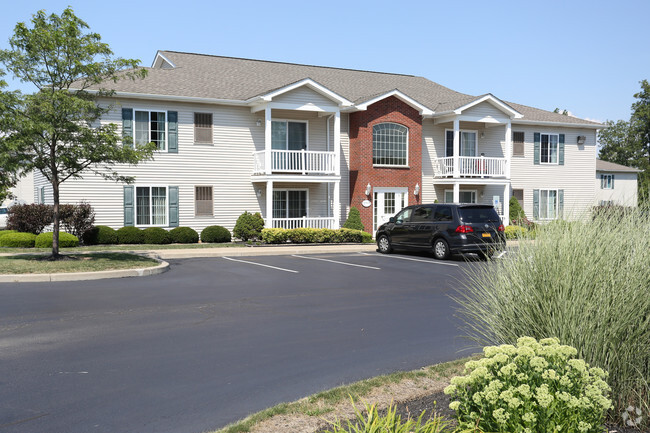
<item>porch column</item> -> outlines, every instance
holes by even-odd
[[[460,201],[460,184],[458,183],[454,183],[453,188],[453,202],[455,203],[459,203]]]
[[[460,176],[459,156],[460,152],[460,134],[459,121],[456,117],[453,122],[453,178],[459,178]],[[455,195],[454,201],[457,202],[457,196]],[[455,192],[458,185],[455,185],[454,190]]]
[[[509,179],[511,178],[511,170],[512,148],[512,141],[511,122],[512,121],[508,120],[505,129],[506,165],[505,170],[506,178]]]
[[[265,108],[265,152],[264,156],[265,160],[265,171],[268,176],[272,173],[272,153],[271,155],[272,147],[272,125],[271,108],[267,105]],[[268,189],[268,183],[267,186]]]
[[[505,184],[504,188],[503,211],[503,222],[504,226],[506,226],[510,224],[509,214],[509,210],[510,188],[510,184]]]
[[[266,209],[265,228],[273,228],[273,208],[272,210],[273,202],[273,181],[268,180],[266,184]]]
[[[341,207],[340,198],[340,181],[336,180],[334,183],[333,195],[334,215],[334,226],[331,228],[336,229],[340,228]]]
[[[336,176],[340,175],[340,150],[341,152],[340,145],[340,112],[338,109],[335,114],[334,121],[334,173]],[[339,195],[335,194],[337,197]],[[335,184],[338,185],[338,182]]]

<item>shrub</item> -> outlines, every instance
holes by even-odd
[[[289,238],[289,230],[281,228],[269,228],[267,229],[263,229],[261,233],[261,238],[265,243],[272,244],[277,244],[286,243]]]
[[[443,391],[454,398],[449,407],[456,411],[460,429],[478,428],[482,431],[497,432],[566,432],[603,433],[604,414],[613,405],[607,396],[610,388],[605,381],[607,373],[599,367],[590,368],[582,359],[576,358],[577,350],[571,346],[561,345],[556,337],[538,341],[530,337],[518,338],[517,346],[507,345],[484,347],[485,358],[469,361],[465,365],[465,376],[457,376],[451,379],[451,384]]]
[[[0,237],[0,247],[23,248],[30,248],[34,247],[35,243],[36,235],[29,233],[11,233]]]
[[[226,228],[216,225],[205,227],[201,233],[201,241],[205,243],[223,243],[231,241],[231,234]]]
[[[73,205],[69,204],[62,204],[59,209],[60,215],[60,221],[63,228],[69,233],[75,236],[83,241],[83,237],[84,233],[92,228],[95,220],[95,214],[90,204],[82,202],[82,203]]]
[[[637,407],[650,400],[650,351],[647,346],[650,339],[650,308],[648,258],[650,247],[650,222],[642,217],[645,210],[641,209],[616,219],[585,220],[581,222],[548,224],[537,231],[535,242],[524,242],[519,245],[518,253],[506,256],[488,268],[476,267],[465,270],[468,274],[467,282],[456,297],[460,305],[459,313],[467,324],[470,335],[482,345],[512,343],[522,334],[538,338],[553,336],[578,349],[578,356],[590,364],[608,371],[617,414],[630,405]]]
[[[347,242],[358,243],[372,243],[372,235],[366,232],[358,230],[353,230],[344,228],[340,228],[338,232],[335,237],[337,242],[343,243]]]
[[[65,248],[78,247],[79,243],[79,239],[75,236],[71,234],[65,232],[59,231],[59,248]],[[47,233],[42,233],[35,238],[35,248],[51,248],[53,243],[53,232],[45,232]]]
[[[244,241],[251,240],[256,240],[261,238],[261,232],[264,227],[264,220],[259,212],[252,214],[246,211],[238,219],[233,230],[233,235],[238,238]]]
[[[146,244],[168,244],[172,243],[172,238],[168,231],[162,228],[158,227],[150,227],[143,230],[142,231],[144,242]]]
[[[31,233],[37,235],[41,233],[48,225],[52,224],[53,216],[52,206],[43,204],[31,204],[27,205],[14,205],[8,209],[7,229],[13,230],[24,233]]]
[[[0,237],[1,237],[8,234],[15,233],[19,233],[15,230],[0,230]]]
[[[100,244],[104,245],[109,244],[116,244],[118,241],[117,232],[109,226],[100,225],[92,228],[86,231],[83,235],[83,245],[95,245]]]
[[[319,243],[331,243],[335,241],[336,237],[336,230],[328,229],[320,229],[315,232],[313,237],[312,242]]]
[[[199,239],[198,233],[193,229],[189,227],[177,227],[168,232],[171,236],[173,243],[198,243]]]
[[[523,220],[527,218],[519,202],[515,196],[511,196],[509,202],[509,218],[517,225]]]
[[[128,227],[123,227],[117,230],[116,232],[119,244],[140,244],[144,243],[144,235],[141,229],[133,226],[126,226]]]
[[[359,210],[355,207],[351,207],[349,212],[348,217],[342,227],[344,228],[363,231],[364,230],[364,226],[362,222]]]
[[[506,239],[518,239],[525,236],[527,232],[527,230],[523,227],[515,225],[510,225],[505,227],[505,231]]]
[[[306,228],[295,228],[290,230],[289,229],[288,237],[290,242],[295,243],[309,243],[313,242],[314,236],[314,231],[318,229]]]

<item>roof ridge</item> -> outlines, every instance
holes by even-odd
[[[267,60],[255,59],[239,57],[215,55],[213,54],[196,53],[170,50],[160,50],[161,53],[173,53],[191,55],[210,57],[229,59],[250,61],[257,62],[289,65],[296,66],[312,67],[316,68],[340,70],[358,72],[371,73],[387,75],[403,76],[408,77],[422,78],[426,79],[427,78],[415,75],[395,73],[348,68],[304,64],[291,62],[286,62]]]

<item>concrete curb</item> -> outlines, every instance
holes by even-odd
[[[370,244],[338,245],[310,245],[302,246],[298,245],[284,246],[271,246],[257,247],[235,248],[187,249],[176,249],[154,250],[148,251],[148,256],[161,259],[181,259],[190,258],[229,257],[256,256],[305,254],[335,253],[376,251],[377,247],[375,243]]]
[[[23,282],[50,282],[73,281],[95,280],[102,279],[149,276],[163,273],[167,271],[169,267],[169,263],[159,260],[160,264],[154,267],[142,268],[113,270],[90,272],[64,273],[38,274],[0,274],[0,283]]]

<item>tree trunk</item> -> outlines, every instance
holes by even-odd
[[[59,185],[57,181],[53,175],[53,180],[52,184],[53,190],[53,199],[54,203],[53,210],[53,231],[52,254],[52,259],[56,260],[60,258],[59,251],[59,230],[60,226],[59,203]]]

